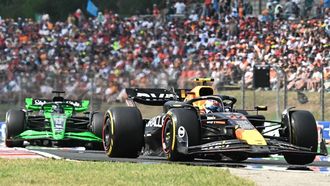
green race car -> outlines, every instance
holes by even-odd
[[[95,112],[87,112],[89,108],[89,100],[78,101],[65,99],[59,95],[65,92],[61,91],[52,91],[57,94],[52,100],[27,98],[25,100],[25,109],[17,110],[9,110],[6,114],[6,130],[5,143],[7,147],[23,147],[24,141],[30,142],[30,145],[47,146],[61,146],[65,147],[84,146],[91,149],[103,149],[102,140],[103,113]]]

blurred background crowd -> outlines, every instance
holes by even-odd
[[[191,1],[178,0],[166,2],[166,8],[160,9],[156,3],[151,10],[146,10],[147,14],[123,17],[111,11],[101,11],[94,17],[88,17],[79,9],[68,16],[66,21],[54,21],[45,13],[38,22],[30,18],[0,19],[0,91],[2,98],[9,99],[13,92],[22,92],[27,94],[42,95],[49,94],[53,89],[64,90],[72,97],[78,98],[90,94],[90,89],[103,100],[109,102],[123,100],[125,87],[158,88],[189,88],[194,77],[211,77],[215,79],[214,86],[218,89],[226,85],[241,86],[243,77],[247,88],[252,88],[253,75],[252,70],[254,65],[271,65],[270,76],[271,88],[275,88],[279,78],[275,68],[283,69],[288,79],[287,88],[291,90],[310,91],[318,91],[323,73],[326,90],[330,91],[330,26],[330,4],[328,0],[317,3],[312,0],[299,0],[269,1],[261,14],[255,14],[250,0],[205,0],[202,4]]]

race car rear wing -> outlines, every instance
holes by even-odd
[[[45,99],[39,99],[27,98],[25,99],[26,109],[29,110],[34,110],[36,111],[41,109],[44,104],[48,103],[57,102],[61,102],[73,105],[75,107],[75,111],[78,112],[82,112],[88,110],[89,106],[89,100],[81,100],[83,101],[73,100],[63,99],[59,100],[60,97],[54,97],[53,100]]]
[[[170,90],[166,89],[138,88],[126,88],[126,92],[128,97],[128,99],[132,100],[135,102],[147,105],[160,106],[164,104],[168,101],[173,100],[183,101],[187,95],[189,91],[189,89],[178,89]]]

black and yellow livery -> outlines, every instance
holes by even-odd
[[[131,88],[126,90],[128,95],[127,106],[123,107],[111,107],[105,115],[103,130],[103,141],[108,157],[137,157],[141,154],[148,155],[166,156],[170,161],[183,161],[192,160],[197,157],[219,159],[226,157],[236,161],[242,161],[250,157],[266,157],[272,154],[278,154],[283,155],[289,164],[307,164],[313,162],[316,155],[328,155],[322,138],[320,145],[320,152],[317,152],[318,146],[318,138],[316,122],[312,114],[307,111],[289,108],[284,111],[280,122],[267,120],[257,111],[264,111],[268,108],[260,105],[252,110],[239,110],[235,108],[236,98],[223,95],[216,95],[212,87],[206,84],[214,80],[210,78],[199,78],[194,81],[199,84],[191,90],[183,89],[175,89],[171,90],[161,89],[141,89]],[[163,112],[151,118],[142,118],[140,111],[136,106],[135,102],[149,105],[162,106]],[[207,100],[217,101],[222,108],[217,112],[205,112],[203,103]],[[278,131],[279,136],[269,135],[274,130]]]

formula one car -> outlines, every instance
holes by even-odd
[[[283,155],[288,164],[307,164],[313,162],[316,155],[328,155],[323,137],[320,144],[320,152],[317,152],[318,146],[318,133],[315,119],[310,112],[302,110],[286,109],[283,113],[281,122],[266,120],[264,116],[259,114],[259,111],[267,110],[266,106],[257,106],[253,111],[257,114],[251,115],[249,110],[236,110],[234,107],[236,100],[233,96],[215,95],[212,86],[206,86],[205,83],[213,79],[201,78],[195,81],[203,83],[189,91],[182,89],[172,91],[163,89],[126,89],[128,96],[127,107],[111,107],[104,116],[103,139],[104,147],[109,157],[137,157],[142,153],[149,155],[160,155],[165,154],[168,160],[175,161],[185,161],[197,158],[205,158],[219,160],[225,156],[235,161],[243,161],[250,157],[267,157],[273,154]],[[163,106],[163,112],[150,119],[144,119],[135,103]],[[207,102],[215,103],[216,109],[210,112],[206,110]],[[279,131],[279,136],[268,135],[273,130]],[[265,125],[266,121],[272,125]]]
[[[89,100],[78,101],[65,99],[59,95],[65,92],[61,91],[53,91],[53,93],[58,94],[51,100],[27,98],[25,100],[25,109],[17,110],[9,110],[6,114],[6,132],[5,143],[7,147],[22,147],[24,141],[28,141],[30,145],[47,146],[63,146],[68,147],[84,145],[85,146],[92,149],[98,149],[103,148],[102,141],[102,137],[103,113],[93,112],[86,112],[89,108]],[[81,113],[85,111],[84,115],[78,116],[77,113]]]

